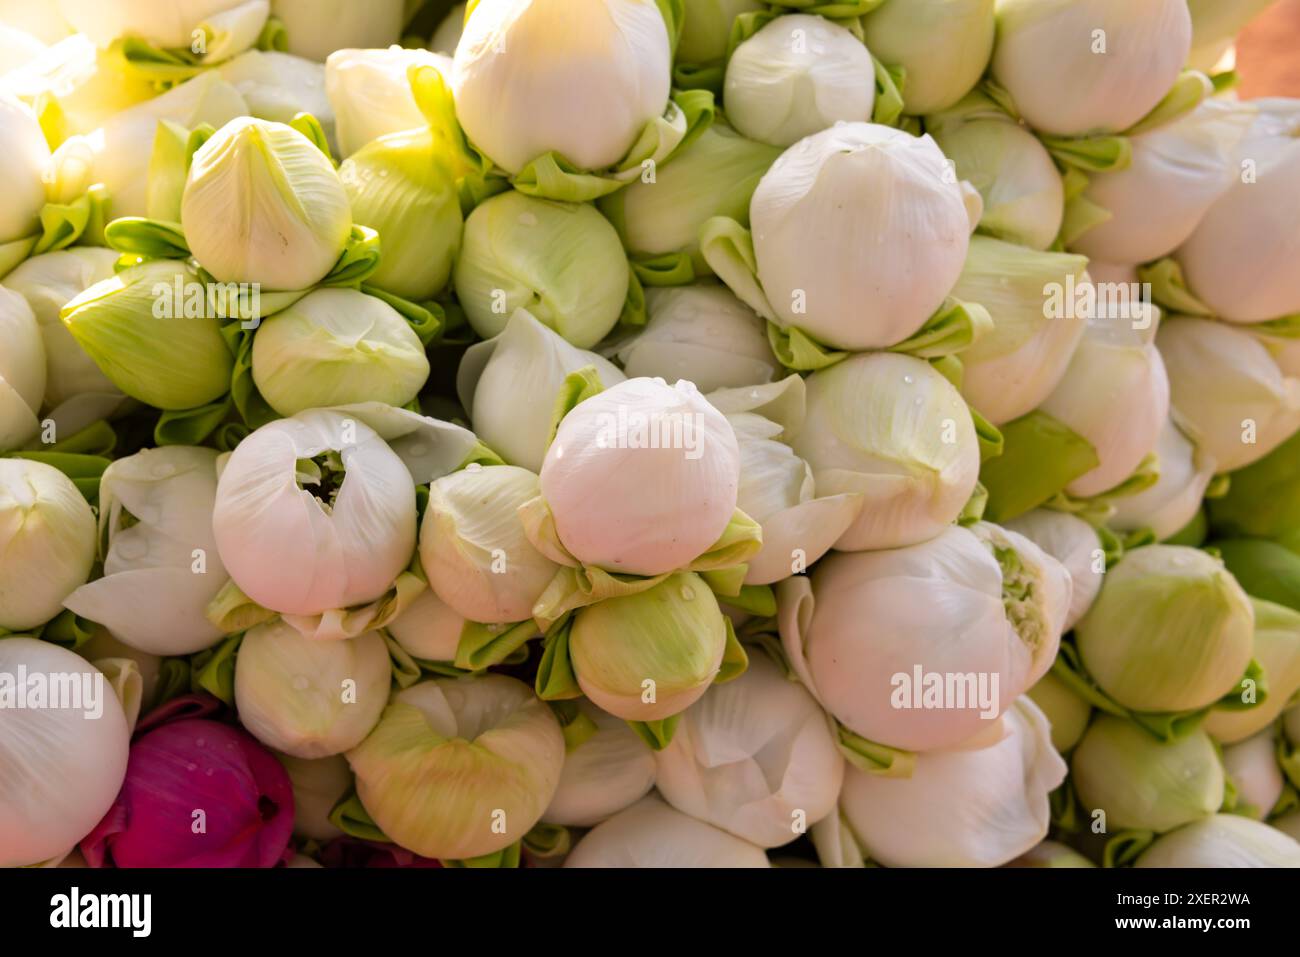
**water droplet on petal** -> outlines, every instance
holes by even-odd
[[[469,464],[465,470],[473,473],[477,473],[483,471],[483,467],[481,463],[475,462]]]
[[[905,375],[903,380],[905,384],[910,385],[914,383],[914,377],[911,374]]]
[[[683,600],[690,601],[696,597],[694,589],[688,585],[683,585],[680,590],[680,595]]]

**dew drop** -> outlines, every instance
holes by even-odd
[[[476,473],[483,471],[483,467],[481,463],[475,462],[469,464],[465,470],[469,472]]]
[[[683,600],[690,601],[696,597],[694,589],[688,585],[683,585],[680,590],[680,595]]]
[[[911,385],[914,381],[914,377],[911,374],[905,375],[903,380],[906,385]]]

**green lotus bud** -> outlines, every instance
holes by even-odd
[[[1220,742],[1229,743],[1241,741],[1272,725],[1300,689],[1300,612],[1271,602],[1252,598],[1255,618],[1254,656],[1264,670],[1268,692],[1266,698],[1254,708],[1242,711],[1215,711],[1206,717],[1204,728]]]
[[[321,280],[336,263],[352,230],[352,219],[347,196],[328,157],[304,135],[290,126],[242,116],[226,124],[194,154],[181,203],[181,221],[193,255],[207,271],[222,282],[259,283],[272,291],[306,289]]]
[[[1188,825],[1160,838],[1137,861],[1135,866],[1142,868],[1183,868],[1300,867],[1300,843],[1281,831],[1259,822],[1234,814],[1217,814]]]
[[[988,64],[993,50],[995,29],[994,0],[890,0],[863,19],[864,40],[877,58],[886,63],[902,67],[907,78],[902,90],[905,112],[912,115],[924,115],[948,108],[959,100],[976,85]]]
[[[461,860],[493,853],[519,841],[537,823],[556,790],[564,760],[565,740],[554,714],[521,682],[499,674],[475,678],[437,679],[417,684],[394,695],[373,733],[347,755],[356,777],[357,794],[374,822],[400,846],[426,857]]]
[[[1050,671],[1025,693],[1040,707],[1050,724],[1053,747],[1062,754],[1068,753],[1079,741],[1087,728],[1092,711],[1091,706]]]
[[[1075,628],[1083,666],[1106,693],[1124,707],[1143,712],[1178,712],[1206,708],[1236,688],[1252,657],[1254,616],[1248,597],[1220,560],[1195,549],[1177,546],[1153,545],[1130,552],[1108,572],[1096,602]]]
[[[1300,432],[1263,458],[1233,473],[1230,487],[1225,497],[1208,502],[1211,523],[1216,532],[1230,536],[1250,536],[1277,540],[1300,551]]]
[[[656,721],[679,713],[703,695],[720,670],[727,639],[726,623],[713,593],[701,577],[689,572],[677,572],[655,587],[637,594],[611,598],[578,611],[570,634],[570,651],[578,683],[588,697],[607,712],[630,721]]]
[[[426,128],[390,134],[373,141],[347,159],[338,172],[351,204],[353,219],[378,231],[383,252],[380,265],[367,282],[409,300],[429,300],[447,285],[460,244],[463,221],[454,176],[436,148],[433,134]]]
[[[1300,554],[1284,546],[1261,539],[1235,539],[1213,543],[1228,569],[1250,595],[1300,611]]]
[[[307,638],[282,621],[278,620],[249,629],[240,646],[235,675],[235,698],[241,723],[254,737],[276,750],[307,760],[341,753],[360,744],[376,725],[388,699],[392,668],[384,641],[376,631],[351,639],[324,641]]]
[[[1146,829],[1162,833],[1214,813],[1223,804],[1225,782],[1223,768],[1210,737],[1201,729],[1171,741],[1162,741],[1134,723],[1103,713],[1091,724],[1071,757],[1071,774],[1078,797],[1086,811],[1104,810],[1107,831],[1131,828]]]
[[[324,288],[315,291],[262,323],[253,341],[252,374],[259,391],[277,413],[286,417],[304,411],[371,400],[401,408],[414,399],[429,377],[429,365],[422,343],[404,318],[385,301],[352,289]]]
[[[433,481],[422,525],[419,546],[421,562],[433,590],[444,603],[469,620],[492,623],[518,622],[530,618],[533,606],[554,577],[559,566],[536,550],[527,538],[517,509],[541,493],[538,476],[516,466],[471,467]]]
[[[71,480],[49,465],[21,459],[0,459],[0,629],[21,630],[37,627],[60,613],[62,601],[88,578],[95,557],[96,523],[93,511]]]
[[[524,308],[580,349],[596,345],[618,322],[627,294],[630,271],[616,231],[591,205],[540,200],[512,191],[494,197],[479,205],[466,221],[462,249],[454,270],[455,291],[473,329],[485,339],[498,335],[516,309]]]
[[[234,359],[219,330],[220,322],[209,314],[204,289],[195,272],[182,261],[160,260],[129,268],[92,286],[62,308],[62,320],[77,342],[110,381],[129,396],[161,409],[189,409],[214,401],[229,390]]]
[[[761,177],[782,153],[780,148],[748,140],[719,119],[659,169],[652,180],[636,179],[627,187],[601,199],[597,205],[617,229],[627,250],[635,256],[656,256],[680,252],[690,254],[697,275],[711,273],[698,250],[700,228],[712,216],[726,216],[748,226],[750,201]]]

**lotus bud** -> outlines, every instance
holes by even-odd
[[[287,125],[242,117],[223,126],[193,156],[182,199],[181,221],[195,259],[220,282],[259,283],[274,291],[308,288],[321,280],[336,263],[353,228],[348,197],[328,157],[305,136]]]
[[[536,550],[526,537],[518,508],[538,496],[540,487],[536,474],[514,466],[472,467],[440,478],[431,484],[419,541],[420,560],[433,592],[458,614],[472,621],[498,623],[523,621],[531,617],[533,606],[554,577],[559,566]]]
[[[1069,573],[1072,585],[1070,608],[1063,630],[1070,630],[1091,606],[1100,590],[1105,572],[1106,556],[1096,529],[1078,517],[1068,513],[1039,508],[1007,523],[1005,527],[1026,537],[1045,552],[1063,564]]]
[[[252,375],[260,393],[277,413],[287,417],[306,410],[374,400],[400,408],[412,402],[429,377],[429,363],[423,345],[406,320],[388,302],[352,289],[320,288],[264,321],[253,340]]]
[[[63,603],[80,616],[100,623],[126,644],[152,654],[171,656],[190,654],[215,645],[223,633],[206,619],[206,608],[227,580],[214,537],[212,518],[217,488],[217,452],[183,445],[145,450],[112,463],[100,478],[99,519],[104,576],[78,588]]]
[[[676,253],[688,254],[695,275],[707,275],[711,272],[699,249],[700,231],[709,218],[724,215],[748,226],[751,200],[758,183],[779,156],[781,149],[745,138],[719,118],[672,156],[672,161],[660,167],[651,183],[638,178],[622,189],[599,199],[597,206],[617,229],[627,250],[635,256],[653,257]]]
[[[792,665],[823,706],[842,724],[865,739],[897,748],[922,751],[952,747],[986,730],[1014,699],[1038,681],[1052,664],[1069,604],[1069,577],[1064,568],[1021,535],[982,524],[977,533],[955,525],[929,542],[901,549],[833,555],[816,566],[809,580],[794,579],[780,587],[781,636]],[[964,636],[959,647],[950,642],[955,630]]]
[[[1190,824],[1158,839],[1134,864],[1141,868],[1185,868],[1300,867],[1300,843],[1286,834],[1265,824],[1238,815],[1220,813]]]
[[[630,379],[578,404],[562,421],[540,472],[542,493],[553,516],[558,537],[568,551],[582,563],[618,573],[652,576],[684,567],[716,543],[730,523],[736,507],[740,468],[739,448],[731,425],[690,383],[665,384],[661,379]]]
[[[343,832],[328,819],[333,809],[346,795],[353,785],[353,777],[346,759],[341,755],[309,760],[278,753],[277,757],[290,777],[294,802],[294,835],[305,840],[325,842],[342,836]]]
[[[467,3],[462,2],[455,4],[442,20],[432,36],[429,46],[431,50],[449,57],[453,56],[461,36],[466,16]]]
[[[580,349],[595,346],[618,323],[628,293],[629,267],[615,229],[591,205],[541,200],[513,191],[497,195],[479,205],[466,221],[461,252],[453,274],[459,300],[473,329],[485,339],[498,335],[517,309],[524,308]]]
[[[483,0],[470,11],[455,57],[452,78],[458,118],[468,136],[492,161],[514,175],[536,158],[553,150],[582,169],[599,170],[618,164],[648,124],[666,109],[670,90],[672,55],[668,30],[657,5],[649,0],[573,0],[562,7],[534,0]],[[520,84],[517,77],[527,75],[528,83]]]
[[[658,377],[670,381],[684,379],[693,382],[700,391],[707,393],[722,388],[761,384],[771,381],[779,366],[768,343],[764,322],[725,287],[712,285],[647,289],[649,321],[645,329],[619,348],[618,357],[629,377]]]
[[[1010,867],[1058,868],[1090,868],[1096,866],[1093,862],[1068,846],[1052,840],[1045,840],[1024,854],[1003,866]]]
[[[107,47],[116,39],[129,36],[138,37],[160,48],[190,48],[196,33],[220,30],[232,33],[239,38],[235,48],[225,51],[227,57],[254,44],[270,11],[268,3],[243,0],[184,0],[161,9],[131,0],[57,0],[59,13],[75,31],[87,35],[99,48]]]
[[[1089,813],[1104,811],[1107,831],[1135,828],[1163,833],[1216,812],[1224,800],[1224,771],[1210,737],[1200,728],[1171,741],[1161,741],[1137,724],[1106,714],[1098,714],[1071,756],[1071,778],[1083,808]]]
[[[459,251],[463,219],[453,174],[437,151],[433,135],[427,128],[386,135],[364,146],[345,161],[338,172],[351,204],[353,219],[379,231],[383,254],[379,266],[368,281],[377,287],[411,300],[429,300],[445,288],[451,276],[453,262]]]
[[[294,819],[293,795],[289,777],[277,760],[244,731],[213,720],[185,719],[157,726],[137,737],[131,746],[124,784],[109,812],[80,845],[91,867],[273,867],[287,850]]]
[[[281,613],[311,615],[370,602],[384,594],[411,560],[416,538],[416,502],[411,473],[388,444],[369,426],[340,412],[313,410],[263,426],[241,442],[226,464],[218,485],[213,521],[220,558],[237,586],[258,604]]]
[[[250,628],[240,645],[235,676],[235,699],[242,725],[264,745],[300,758],[311,759],[339,754],[360,744],[377,723],[387,701],[392,670],[386,646],[378,633],[372,631],[357,638],[322,642],[307,638],[280,620]]]
[[[1032,702],[1022,698],[1001,718],[1001,737],[992,744],[919,754],[910,778],[889,778],[847,768],[840,810],[870,858],[888,867],[1000,866],[1031,849],[1047,835],[1049,824],[1048,793],[1065,780],[1066,765],[1051,745],[1047,720]]]
[[[829,347],[860,351],[896,345],[915,333],[942,304],[960,275],[972,229],[979,216],[979,195],[954,180],[946,158],[928,135],[918,138],[892,128],[866,123],[844,123],[818,133],[787,151],[764,176],[754,194],[750,210],[758,280],[779,324],[798,327]]]
[[[995,29],[994,0],[893,0],[878,8],[863,20],[865,43],[881,61],[904,68],[906,79],[903,89],[904,111],[912,115],[925,115],[951,107],[974,87],[987,67],[993,50]]]
[[[835,545],[842,550],[886,549],[921,543],[938,535],[958,517],[976,486],[980,463],[979,446],[971,414],[956,388],[927,362],[907,356],[881,353],[855,356],[811,376],[807,381],[807,416],[791,443],[794,452],[811,466],[818,494],[862,493],[865,503],[856,521]]]
[[[0,867],[27,866],[62,857],[97,824],[113,803],[126,773],[130,731],[121,705],[100,671],[82,658],[54,644],[25,637],[11,637],[0,641],[0,738],[0,761],[7,770],[0,782]],[[49,694],[62,688],[74,697],[51,708]],[[14,581],[6,568],[3,581]],[[39,694],[46,699],[44,705],[33,696]],[[9,463],[0,459],[0,470]]]
[[[1219,560],[1204,552],[1183,546],[1152,545],[1128,553],[1108,572],[1096,602],[1074,629],[1083,665],[1102,690],[1122,706],[1140,712],[1178,712],[1205,709],[1236,688],[1252,657],[1254,616],[1248,597]]]
[[[1232,158],[1251,118],[1234,104],[1209,99],[1186,116],[1131,138],[1132,164],[1122,169],[1092,174],[1084,198],[1111,213],[1110,218],[1089,229],[1074,241],[1071,248],[1088,256],[1129,263],[1154,261],[1174,251],[1189,237],[1207,211],[1231,185],[1237,172]]]
[[[163,657],[135,649],[119,641],[105,627],[94,628],[90,639],[79,647],[78,652],[85,659],[92,662],[100,662],[104,659],[124,659],[133,664],[141,679],[141,694],[143,702],[154,701],[158,687]]]
[[[1156,445],[1169,414],[1170,384],[1161,353],[1152,341],[1153,325],[1135,329],[1139,323],[1120,322],[1104,316],[1090,319],[1061,381],[1039,408],[1091,443],[1101,463],[1065,486],[1068,494],[1085,499],[1113,489],[1130,477]]]
[[[993,330],[961,353],[963,369],[962,393],[969,403],[996,426],[1020,417],[1038,407],[1060,383],[1085,332],[1086,320],[1068,315],[1056,315],[1044,307],[1044,293],[1051,288],[1066,289],[1086,280],[1087,260],[1081,256],[1037,251],[981,236],[972,237],[968,258],[952,295],[985,306],[994,320]]]
[[[387,626],[388,633],[406,653],[417,659],[438,662],[449,662],[455,659],[465,619],[446,604],[430,589],[424,589],[410,605]]]
[[[814,698],[799,683],[791,682],[771,659],[761,654],[752,657],[748,670],[736,680],[714,688],[684,712],[669,747],[656,754],[658,791],[677,809],[762,847],[775,847],[789,843],[805,833],[810,826],[835,810],[845,768],[833,726]]]
[[[1268,817],[1282,796],[1285,782],[1277,760],[1274,736],[1272,728],[1266,728],[1248,738],[1223,749],[1223,767],[1236,789],[1240,812],[1261,821]]]
[[[1051,726],[1052,745],[1061,754],[1067,754],[1081,739],[1088,725],[1092,710],[1091,706],[1053,673],[1049,671],[1026,693],[1043,712]]]
[[[703,579],[691,572],[677,572],[649,590],[605,600],[578,610],[568,642],[574,670],[581,690],[599,707],[626,721],[657,721],[680,713],[704,695],[720,670],[727,642],[727,627],[715,597]]]
[[[126,269],[93,285],[67,303],[61,311],[62,321],[78,344],[118,390],[156,408],[177,410],[194,408],[211,402],[229,392],[233,365],[231,352],[220,332],[220,321],[208,312],[203,285],[188,264],[173,260],[156,260]]]
[[[30,109],[9,94],[0,97],[0,173],[5,184],[4,196],[0,203],[0,245],[37,234],[39,226],[38,215],[46,200],[46,190],[42,177],[50,160],[50,151],[40,126]],[[6,269],[14,263],[8,262],[2,268]]]
[[[394,695],[373,733],[347,755],[357,779],[357,793],[364,807],[382,831],[402,847],[428,858],[466,859],[494,853],[518,841],[536,824],[555,793],[564,759],[564,738],[554,714],[521,682],[498,674],[474,678],[424,681]]]
[[[703,64],[721,60],[726,56],[730,32],[736,17],[743,13],[754,12],[763,9],[764,5],[756,0],[684,0],[684,18],[677,50],[677,60],[684,63]]]
[[[657,796],[651,795],[594,828],[575,847],[564,863],[566,868],[638,868],[655,867],[688,868],[765,868],[770,866],[766,855],[760,847],[674,809]]]
[[[1300,428],[1300,379],[1284,375],[1263,345],[1250,334],[1226,324],[1202,319],[1178,317],[1163,323],[1156,340],[1169,374],[1174,411],[1190,438],[1213,457],[1220,471],[1235,471],[1266,456]]]
[[[847,28],[815,15],[792,14],[775,18],[735,48],[727,64],[723,98],[729,120],[742,135],[773,146],[787,147],[838,122],[871,120],[875,96],[875,69],[871,53]]]
[[[1230,188],[1211,206],[1175,255],[1190,289],[1216,316],[1234,322],[1258,322],[1300,312],[1300,281],[1287,266],[1300,251],[1300,240],[1282,225],[1300,214],[1300,110],[1294,100],[1259,100],[1251,106],[1258,110],[1251,128],[1237,149]]]
[[[1217,469],[1214,459],[1191,442],[1178,427],[1171,416],[1163,427],[1155,451],[1159,460],[1159,478],[1154,485],[1134,495],[1115,499],[1115,511],[1107,523],[1117,531],[1127,532],[1149,527],[1158,540],[1168,539],[1189,524],[1198,514],[1204,494]]]
[[[1204,727],[1218,741],[1228,744],[1240,742],[1273,725],[1300,688],[1300,612],[1273,602],[1252,598],[1255,618],[1254,656],[1264,670],[1267,683],[1267,696],[1256,707],[1243,711],[1216,711],[1207,716]]]
[[[595,368],[602,384],[607,387],[622,383],[627,377],[615,365],[597,354],[573,347],[565,338],[536,319],[528,310],[517,310],[499,336],[487,342],[474,344],[466,352],[457,375],[457,391],[471,418],[477,435],[505,460],[535,472],[542,468],[553,418],[553,404],[537,398],[558,396],[568,375],[590,365]]]
[[[1223,55],[1231,47],[1237,35],[1247,23],[1271,4],[1274,0],[1187,0],[1192,22],[1192,49],[1189,61],[1191,67],[1207,73],[1213,71]]]
[[[49,465],[17,458],[0,460],[0,628],[15,631],[34,628],[57,616],[66,597],[88,579],[94,559],[96,537],[94,512],[70,479]]]
[[[1001,0],[997,5],[997,40],[991,63],[992,77],[1008,91],[1025,121],[1036,130],[1057,136],[1081,136],[1096,133],[1117,133],[1129,128],[1153,110],[1171,88],[1188,57],[1193,32],[1185,0],[1162,0],[1136,5],[1124,0],[1089,0],[1065,5],[1049,0]]]
[[[38,414],[42,406],[46,389],[46,356],[43,342],[35,316],[23,296],[0,285],[0,340],[6,344],[0,356],[0,451],[21,447],[35,437],[40,427]]]
[[[70,137],[52,156],[51,198],[63,203],[77,199],[90,185],[101,184],[106,188],[113,217],[149,215],[151,169],[155,140],[160,121],[167,120],[189,129],[206,123],[218,128],[248,112],[248,105],[235,87],[210,70],[158,96],[103,116],[84,136]],[[170,220],[178,218],[179,210],[168,210]]]
[[[943,152],[954,164],[957,177],[968,182],[979,191],[984,204],[978,226],[980,231],[1002,240],[1039,250],[1046,250],[1054,243],[1061,230],[1065,202],[1062,178],[1047,150],[1032,133],[1009,118],[980,117],[949,124],[941,124],[938,117],[927,117],[927,128]],[[908,4],[896,4],[901,9],[908,9]]]
[[[1296,435],[1256,462],[1234,473],[1227,494],[1221,498],[1208,502],[1211,522],[1216,531],[1232,535],[1245,535],[1273,539],[1294,547],[1300,553],[1300,497],[1294,493],[1300,486],[1300,435]]]
[[[271,0],[272,14],[285,25],[290,53],[323,62],[330,54],[346,44],[364,48],[385,47],[398,42],[404,22],[404,0],[383,0],[360,7],[346,0]]]
[[[67,250],[48,253],[28,259],[3,279],[5,286],[24,297],[36,318],[44,345],[46,368],[45,402],[52,409],[82,394],[122,397],[117,389],[76,341],[59,317],[63,306],[93,285],[114,275],[113,266],[119,256],[111,250],[94,247],[74,247]]]
[[[557,790],[542,819],[547,822],[568,827],[592,827],[634,804],[646,795],[655,784],[656,767],[654,754],[643,740],[623,721],[603,711],[584,698],[575,703],[580,715],[579,719],[592,733],[581,742],[568,750]]]
[[[336,149],[336,123],[333,108],[325,91],[325,69],[322,63],[288,53],[273,51],[248,50],[217,68],[216,72],[244,98],[250,114],[258,118],[288,124],[300,112],[308,112],[319,121],[332,148]]]
[[[422,49],[410,49],[394,46],[385,49],[341,49],[327,53],[325,78],[326,93],[335,113],[338,142],[342,156],[349,157],[369,143],[387,134],[427,128],[428,122],[414,99],[408,76],[411,67],[431,66],[444,76],[450,75],[451,58]]]

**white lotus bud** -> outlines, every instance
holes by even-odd
[[[625,868],[629,867],[700,868],[770,867],[768,860],[761,848],[674,809],[652,794],[596,827],[579,842],[565,861],[565,868]]]

